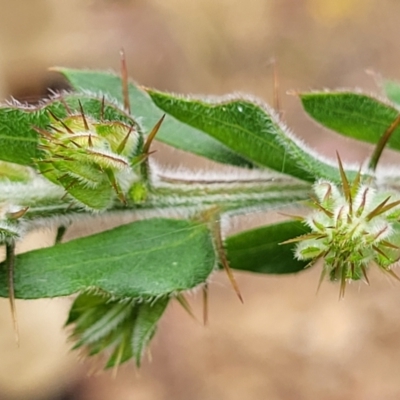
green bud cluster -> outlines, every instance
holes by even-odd
[[[146,157],[142,153],[143,141],[136,123],[132,120],[131,126],[119,121],[97,120],[85,114],[81,105],[80,111],[75,114],[71,112],[64,118],[60,118],[50,112],[50,124],[47,130],[36,128],[40,135],[39,145],[43,156],[36,162],[42,174],[52,182],[63,187],[68,195],[81,205],[93,211],[100,211],[110,208],[117,199],[126,204],[126,196],[133,184],[140,180],[137,168],[134,167]]]
[[[312,232],[286,242],[298,242],[295,251],[296,258],[300,260],[310,260],[310,266],[322,258],[324,264],[320,283],[326,275],[332,280],[337,280],[341,282],[340,297],[344,295],[346,282],[363,278],[368,282],[367,271],[371,264],[375,264],[383,271],[398,279],[391,267],[400,259],[400,200],[396,195],[378,193],[373,186],[361,183],[360,174],[352,184],[349,184],[341,166],[342,178],[342,188],[327,180],[319,180],[313,187],[315,195],[312,199],[313,212],[302,220]]]

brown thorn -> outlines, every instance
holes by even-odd
[[[149,152],[151,144],[155,137],[159,129],[165,118],[165,113],[156,124],[153,128],[149,135],[148,135],[145,143],[143,149],[143,153],[146,154]]]
[[[68,133],[73,134],[75,133],[64,123],[64,121],[58,117],[49,109],[47,110],[50,115],[66,129]]]
[[[63,133],[65,132],[55,126],[51,125],[50,124],[51,129],[52,129],[59,133]]]
[[[311,196],[310,197],[313,202],[312,204],[317,208],[322,211],[330,218],[331,218],[335,215],[333,213],[321,205],[315,197]]]
[[[16,310],[15,297],[14,280],[15,258],[15,243],[6,243],[6,260],[7,272],[8,292],[11,312],[14,330],[17,346],[19,346],[19,329]]]
[[[369,188],[366,188],[364,191],[363,195],[362,200],[358,209],[357,210],[357,216],[359,217],[362,213],[364,210],[366,203],[366,197],[369,190]]]
[[[191,317],[197,321],[197,319],[193,312],[191,307],[188,301],[182,293],[178,293],[175,297],[176,299],[182,307]]]
[[[300,236],[287,240],[283,242],[280,242],[279,245],[283,245],[287,244],[296,243],[304,240],[313,239],[320,239],[325,238],[328,236],[324,234],[323,235],[316,233],[310,233],[308,234],[300,235]]]
[[[374,217],[382,213],[381,209],[382,210],[390,199],[390,196],[389,196],[384,200],[376,207],[366,216],[366,220],[369,221]]]
[[[68,194],[68,190],[75,185],[78,181],[77,179],[73,179],[66,187],[63,188],[67,191],[66,192],[61,198],[62,199],[64,199],[67,194]],[[60,181],[63,178],[69,175],[67,173],[57,179]]]
[[[100,116],[100,120],[103,121],[104,121],[104,117],[105,105],[105,97],[103,94],[101,103]]]
[[[28,205],[27,207],[25,207],[20,210],[15,212],[7,213],[7,217],[11,219],[18,219],[22,217],[27,211],[29,209]]]
[[[376,168],[383,151],[386,146],[387,143],[392,135],[396,129],[400,124],[400,114],[398,114],[394,120],[388,128],[383,134],[379,140],[371,157],[369,164],[369,168],[375,171]]]
[[[89,128],[84,112],[82,104],[80,100],[78,100],[78,102],[80,110],[81,115],[84,125],[85,130],[89,131]]]
[[[323,268],[320,276],[316,292],[316,294],[318,294],[323,281],[325,279],[326,275],[326,270],[327,269]]]
[[[274,108],[278,113],[279,116],[281,113],[279,95],[279,81],[277,63],[276,59],[272,59],[273,71],[273,100]]]
[[[388,268],[382,268],[383,270],[395,279],[399,281],[400,281],[400,278],[392,269]]]
[[[65,100],[65,99],[61,97],[60,100],[60,101],[63,105],[65,109],[70,116],[73,114],[69,106]]]
[[[380,212],[378,213],[382,214],[399,205],[400,204],[400,200],[393,202],[388,204],[381,208]]]
[[[125,52],[123,48],[122,47],[120,51],[121,63],[121,73],[122,87],[122,91],[124,107],[125,113],[126,111],[129,115],[131,111],[130,108],[129,90],[128,81],[128,73]]]
[[[82,148],[82,146],[78,144],[78,143],[73,140],[70,140],[70,144],[71,143],[78,148]]]
[[[361,165],[360,168],[358,170],[355,178],[351,185],[351,191],[353,195],[354,193],[360,184],[361,180]]]
[[[380,249],[375,245],[372,245],[372,249],[376,251],[378,253],[383,257],[388,260],[390,260],[389,256],[388,256]]]
[[[203,287],[202,294],[203,292],[203,322],[204,326],[208,325],[209,307],[208,287],[208,285],[206,282]]]
[[[336,152],[337,157],[339,165],[339,169],[342,182],[343,190],[345,197],[349,204],[349,213],[352,214],[352,195],[349,183],[343,167],[343,165],[338,152]]]
[[[339,299],[340,300],[344,298],[346,286],[346,269],[344,268],[342,268],[342,272],[340,280],[341,280],[340,284]]]
[[[127,201],[123,193],[120,189],[117,183],[114,175],[112,171],[111,170],[107,170],[109,171],[106,171],[107,176],[119,199],[124,205],[127,205]]]
[[[368,285],[370,285],[370,282],[368,278],[366,270],[365,265],[362,264],[361,266],[361,270],[365,280]]]
[[[88,145],[89,147],[93,147],[92,135],[90,133],[88,136]]]
[[[385,240],[383,240],[379,243],[383,246],[397,250],[399,250],[400,249],[399,246],[394,245],[394,244],[389,242]]]
[[[290,214],[282,212],[277,212],[277,214],[287,217],[288,217],[295,220],[303,222],[305,219],[305,217],[297,215]]]
[[[54,139],[51,133],[36,126],[32,126],[32,129],[36,131],[38,133],[43,136],[50,141],[52,141]]]
[[[218,219],[214,224],[214,237],[216,244],[217,251],[222,265],[235,292],[241,302],[244,303],[236,280],[227,260],[226,253],[224,249],[221,231],[220,221]]]
[[[116,151],[118,153],[116,154],[121,154],[124,149],[129,138],[131,133],[132,133],[134,126],[135,125],[131,125],[128,132],[122,141],[119,145]]]

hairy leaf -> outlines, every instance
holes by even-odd
[[[225,246],[230,266],[235,269],[268,274],[282,274],[298,272],[303,270],[307,264],[307,262],[294,259],[294,244],[280,244],[283,242],[309,232],[307,229],[300,221],[288,221],[250,230],[228,237],[225,242]]]
[[[90,288],[98,289],[117,297],[146,298],[157,297],[192,288],[205,281],[213,269],[215,262],[215,255],[210,235],[206,226],[190,221],[167,219],[151,219],[132,223],[94,235],[74,240],[48,248],[32,251],[17,256],[15,275],[15,297],[29,299],[69,295]],[[0,276],[0,296],[8,296],[4,264]]]
[[[185,98],[155,91],[149,90],[149,93],[153,100],[159,107],[179,120],[205,132],[236,152],[259,166],[266,167],[308,181],[313,181],[318,177],[323,177],[335,181],[339,181],[339,172],[337,168],[319,159],[297,139],[292,135],[288,134],[285,128],[269,110],[263,106],[242,98],[230,99],[223,98],[207,101]]]
[[[76,343],[73,348],[86,347],[89,355],[95,355],[106,350],[111,354],[106,365],[107,369],[127,361],[133,357],[139,367],[145,349],[155,332],[157,323],[161,317],[169,301],[168,297],[143,301],[137,301],[130,299],[115,299],[103,293],[84,292],[77,297],[73,304],[66,325],[74,325],[71,337]]]
[[[305,93],[300,95],[303,106],[309,115],[324,126],[340,133],[346,136],[371,143],[376,144],[384,133],[391,125],[399,113],[396,108],[367,95],[348,92],[316,92],[312,93]],[[400,126],[393,132],[387,146],[400,151]]]
[[[248,167],[253,166],[250,162],[241,157],[219,142],[197,130],[185,124],[180,123],[175,119],[171,117],[167,117],[164,121],[160,130],[157,134],[156,139],[171,146],[218,162],[237,166]],[[104,94],[108,97],[116,99],[123,103],[121,80],[117,75],[105,72],[91,71],[86,71],[62,68],[56,69],[63,74],[75,90],[93,92],[100,96]],[[162,111],[156,107],[148,95],[142,90],[132,83],[129,83],[129,94],[131,105],[132,115],[139,116],[146,132],[150,131],[162,115]]]

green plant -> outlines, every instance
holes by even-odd
[[[14,298],[31,299],[78,294],[72,306],[67,324],[71,324],[75,347],[85,346],[91,356],[107,350],[110,355],[106,366],[111,367],[133,358],[139,366],[145,348],[155,332],[157,323],[171,299],[176,299],[190,312],[184,292],[200,286],[206,287],[210,275],[218,268],[225,269],[236,293],[241,296],[230,268],[267,274],[284,274],[302,271],[319,259],[325,260],[322,275],[341,282],[341,297],[347,280],[365,279],[372,262],[396,278],[391,266],[399,259],[400,183],[397,172],[377,165],[384,147],[400,150],[399,129],[400,85],[390,81],[383,81],[383,88],[388,98],[383,100],[351,91],[303,93],[299,95],[306,112],[322,125],[348,137],[377,144],[368,165],[354,167],[326,159],[309,148],[289,131],[270,107],[249,96],[229,96],[221,98],[190,98],[144,89],[128,82],[124,66],[123,77],[103,72],[58,69],[67,79],[74,90],[53,97],[34,108],[12,102],[0,108],[0,240],[6,247],[6,256],[0,275],[0,296],[9,297],[14,311]],[[178,173],[154,165],[150,157],[153,138],[185,151],[237,168],[224,174],[198,175],[185,171]],[[256,211],[284,208],[303,203],[302,216],[228,236],[223,228],[231,216]],[[61,243],[63,234],[73,220],[117,213],[133,213],[139,220],[95,235]],[[14,246],[26,233],[43,226],[56,226],[58,231],[54,246],[14,256]],[[314,211],[306,212],[307,203]]]

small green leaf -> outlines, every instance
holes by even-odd
[[[251,163],[233,152],[228,148],[219,142],[197,130],[185,124],[183,124],[171,117],[167,117],[164,121],[160,130],[157,134],[156,139],[173,147],[222,163],[245,167],[252,167]],[[123,104],[121,78],[114,74],[104,72],[92,71],[86,71],[62,68],[57,68],[58,71],[63,74],[75,90],[95,93],[100,96],[104,94],[109,98],[115,98]],[[149,133],[161,117],[163,113],[154,104],[148,95],[142,90],[132,83],[129,83],[129,94],[131,105],[132,114],[140,117],[146,132]]]
[[[77,297],[72,306],[66,325],[74,325],[71,337],[76,343],[74,349],[86,347],[89,355],[95,355],[107,350],[111,354],[105,368],[116,366],[134,357],[139,367],[145,349],[155,332],[157,324],[165,310],[170,297],[164,297],[157,299],[150,299],[138,301],[134,299],[115,299],[104,293],[84,292]]]
[[[398,115],[399,110],[372,97],[367,95],[348,92],[317,92],[313,93],[305,93],[300,95],[303,106],[309,115],[321,124],[346,136],[370,143],[376,144]],[[393,149],[400,150],[400,127],[393,132],[388,142],[388,146]]]
[[[222,98],[215,100],[207,101],[185,98],[155,91],[149,89],[148,93],[159,107],[179,120],[205,132],[249,160],[260,166],[269,168],[308,181],[314,181],[318,176],[335,181],[339,180],[339,172],[337,168],[318,158],[297,139],[292,135],[288,134],[286,129],[266,107],[241,98],[232,99]]]
[[[69,295],[90,288],[96,288],[119,298],[157,297],[192,288],[204,282],[213,270],[215,263],[215,254],[209,231],[205,225],[189,221],[169,219],[150,219],[132,223],[94,235],[74,240],[48,248],[40,249],[16,256],[15,283],[15,293],[17,298],[29,299]],[[0,274],[0,296],[7,297],[8,292],[3,262]]]
[[[230,266],[235,269],[267,274],[282,274],[299,272],[303,270],[307,264],[307,262],[294,259],[294,250],[295,244],[280,244],[283,242],[309,232],[309,230],[300,221],[288,221],[242,232],[236,235],[228,237],[225,242],[225,246]]]

